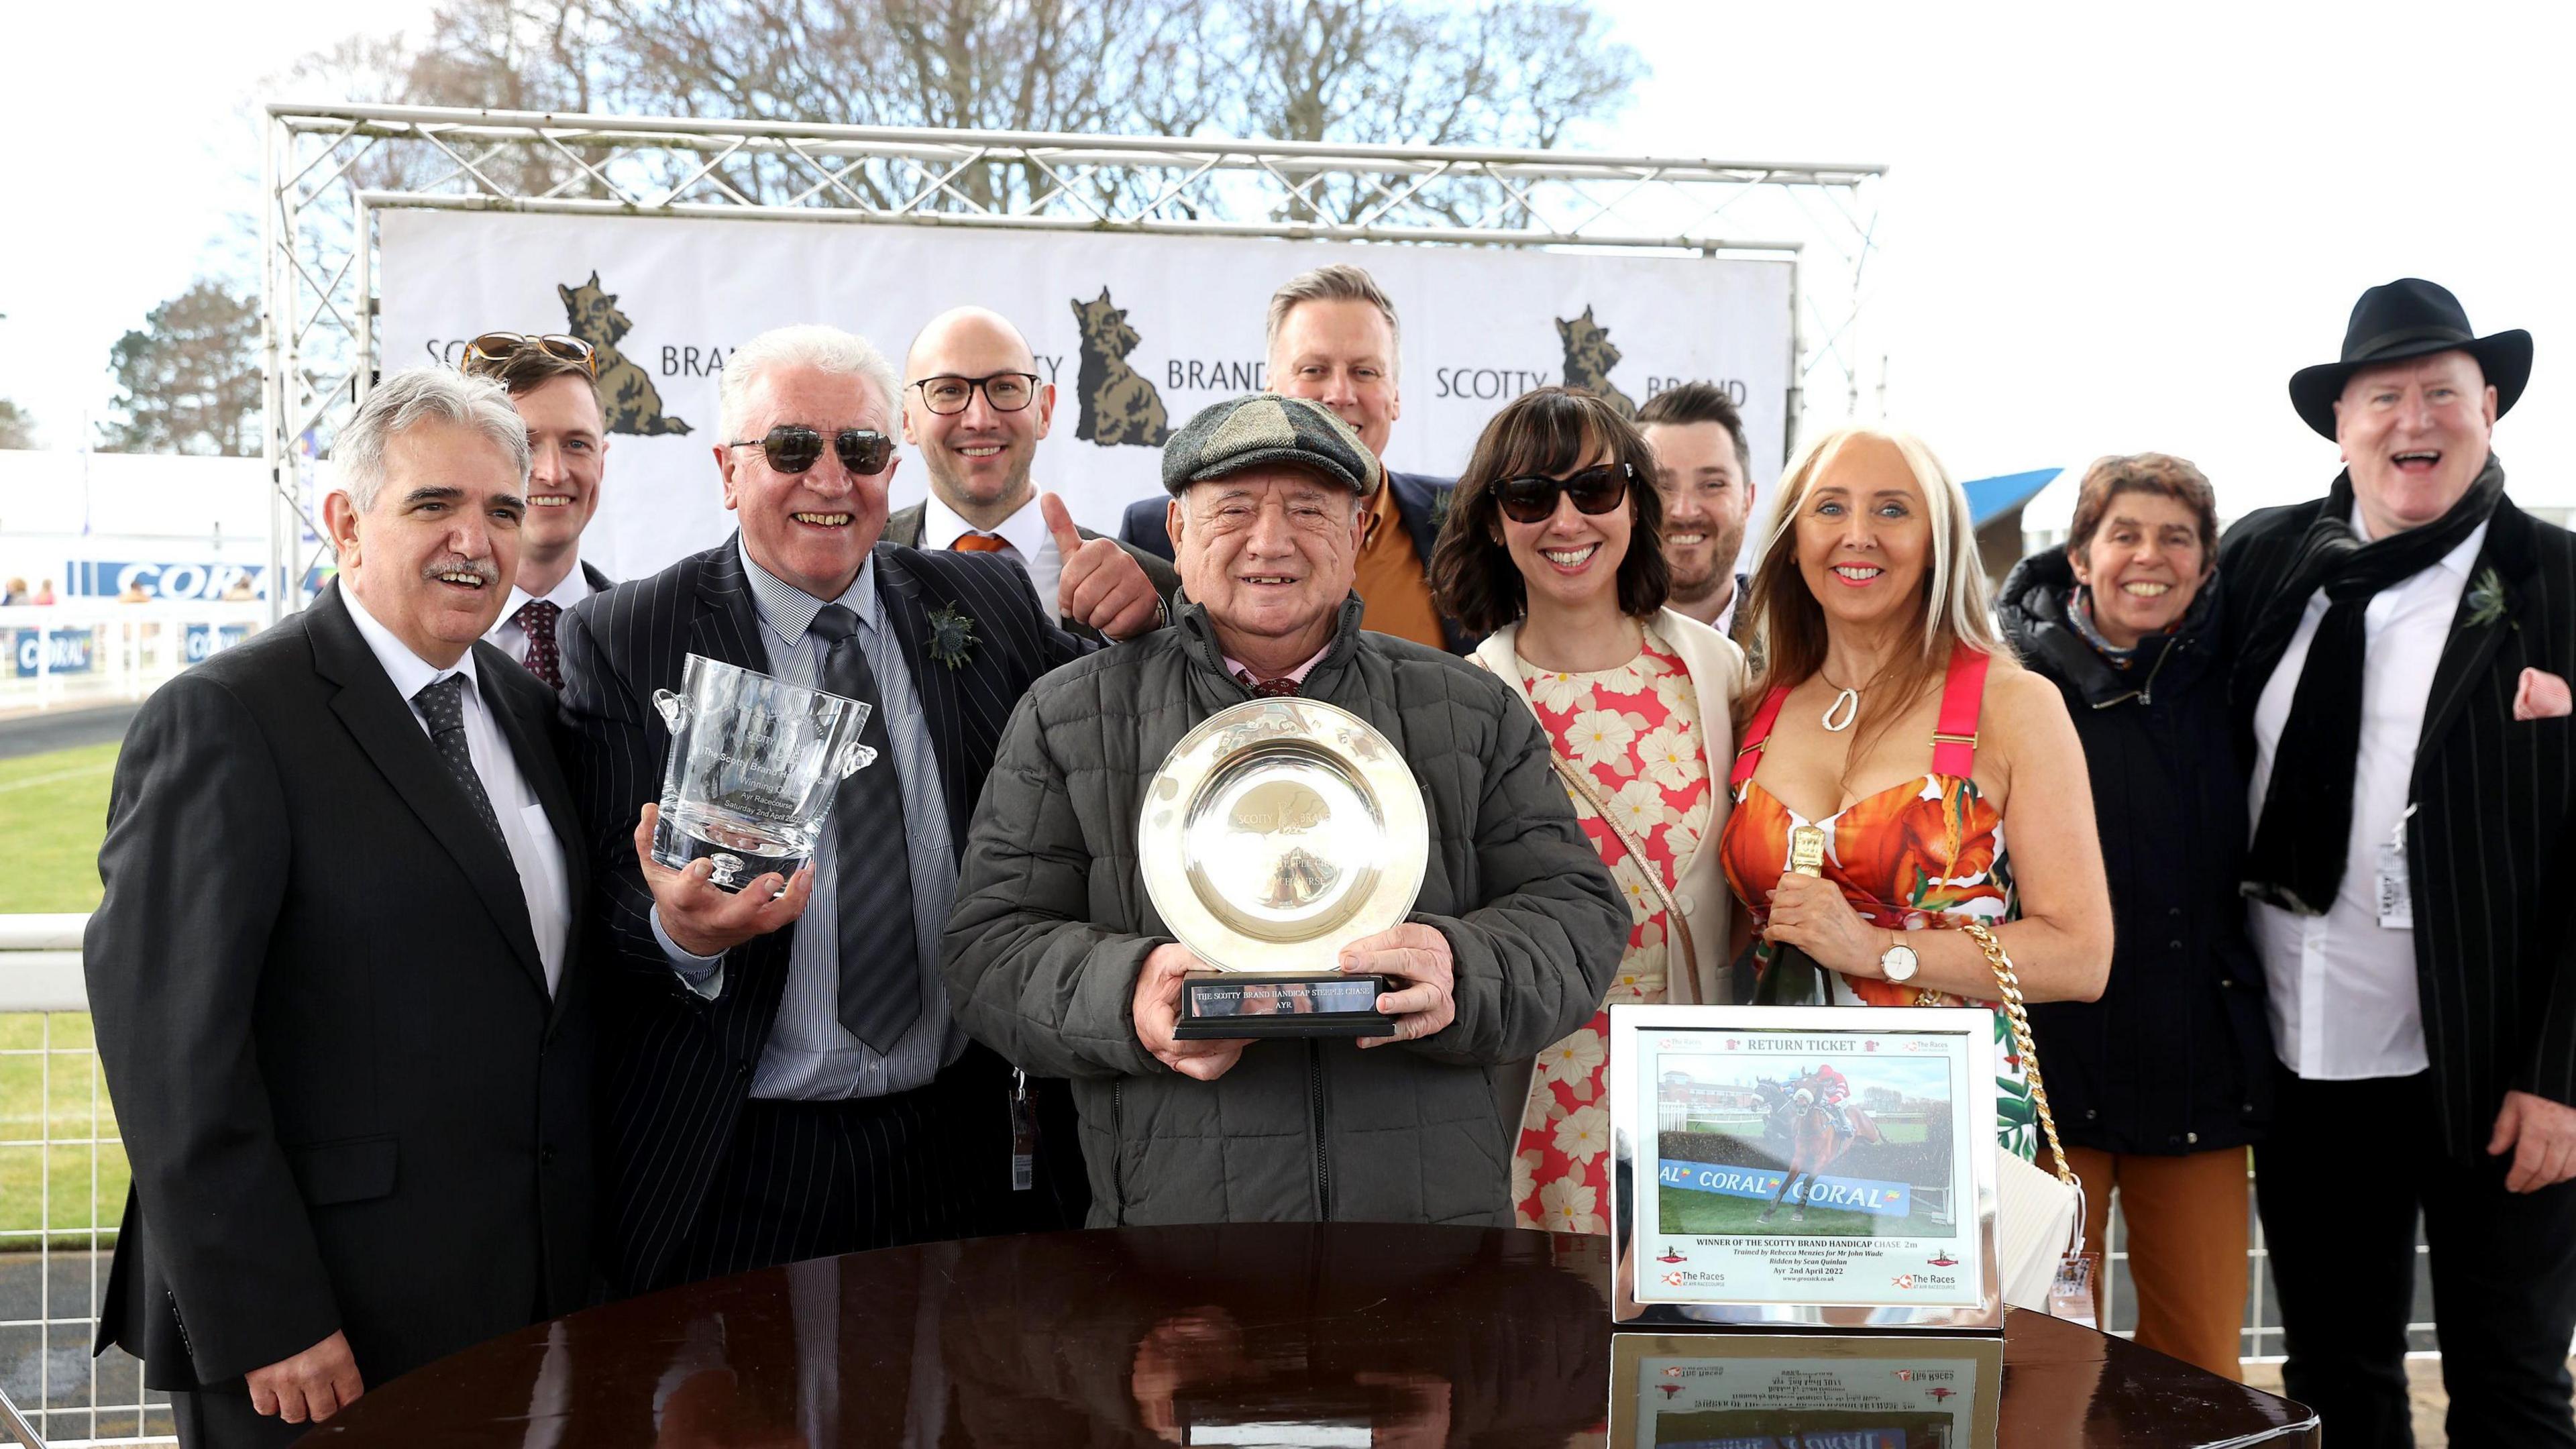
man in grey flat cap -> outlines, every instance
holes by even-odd
[[[1596,1010],[1626,941],[1628,907],[1576,825],[1537,725],[1500,680],[1433,648],[1361,630],[1352,581],[1370,493],[1381,471],[1349,426],[1314,402],[1259,394],[1211,405],[1171,438],[1163,455],[1170,524],[1187,601],[1170,627],[1057,670],[1031,688],[1011,721],[976,812],[942,959],[960,1025],[1030,1072],[1073,1078],[1093,1196],[1092,1225],[1331,1219],[1510,1225],[1509,1159],[1491,1075],[1570,1031]],[[1397,1020],[1394,1036],[1372,1040],[1175,1040],[1182,975],[1203,966],[1156,914],[1139,877],[1137,828],[1143,789],[1178,740],[1211,715],[1255,696],[1298,695],[1342,707],[1380,729],[1417,771],[1429,816],[1428,871],[1406,922],[1341,950],[1340,968],[1397,979],[1377,1007]]]

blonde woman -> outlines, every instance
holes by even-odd
[[[1521,396],[1489,421],[1458,484],[1431,569],[1442,611],[1485,639],[1474,659],[1512,687],[1543,727],[1581,828],[1629,899],[1632,929],[1602,1010],[1539,1056],[1535,1080],[1506,1104],[1520,1122],[1511,1189],[1519,1223],[1565,1231],[1605,1233],[1610,1186],[1605,1081],[1607,1004],[1726,1001],[1730,901],[1713,846],[1727,800],[1716,772],[1730,756],[1730,709],[1744,669],[1737,646],[1711,628],[1663,606],[1668,586],[1651,453],[1637,429],[1597,396],[1552,386]]]
[[[1726,876],[1762,940],[1756,969],[1767,970],[1778,945],[1796,946],[1823,969],[1829,1000],[1841,1005],[1981,1005],[1996,995],[1987,957],[1959,926],[1983,922],[2009,955],[2029,1000],[2093,1000],[2104,987],[2111,953],[2110,912],[2084,757],[2057,688],[2017,664],[1995,632],[1965,497],[1921,441],[1894,431],[1845,427],[1817,437],[1792,464],[1750,593],[1765,671],[1745,694],[1746,716],[1731,777],[1734,805],[1719,848]],[[2038,1134],[2023,1067],[1997,1015],[1998,1136],[2006,1149],[2031,1159]],[[1803,824],[1824,830],[1827,847],[1820,877],[1786,873],[1790,832]]]

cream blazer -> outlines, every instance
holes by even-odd
[[[1694,972],[1668,971],[1668,1000],[1675,1005],[1728,1002],[1732,897],[1720,866],[1720,839],[1732,801],[1728,783],[1735,755],[1731,708],[1745,681],[1746,665],[1740,646],[1714,629],[1667,607],[1655,621],[1656,629],[1683,660],[1694,686],[1711,784],[1710,822],[1691,855],[1678,863],[1674,901],[1686,920],[1694,948]],[[1506,683],[1527,707],[1530,702],[1520,680],[1515,653],[1516,623],[1491,634],[1474,652],[1476,661]]]

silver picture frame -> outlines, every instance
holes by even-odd
[[[1610,1009],[1607,1081],[1612,1130],[1613,1319],[1622,1326],[1771,1327],[1853,1333],[1912,1330],[1998,1334],[2005,1314],[1995,1239],[1997,1157],[1992,1013],[1977,1008],[1618,1005]],[[1843,1129],[1839,1148],[1805,1128],[1816,1091],[1812,1065],[1828,1061],[1846,1078],[1855,1097],[1844,1127],[1864,1121],[1875,1161],[1909,1158],[1905,1179],[1871,1180],[1831,1172],[1861,1133]]]

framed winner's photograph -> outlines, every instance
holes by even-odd
[[[1620,1006],[1611,1008],[1608,1073],[1613,1155],[1614,1318],[1622,1323],[1999,1331],[2004,1313],[1995,1252],[1995,1081],[1990,1013],[1966,1008],[1811,1008]]]

